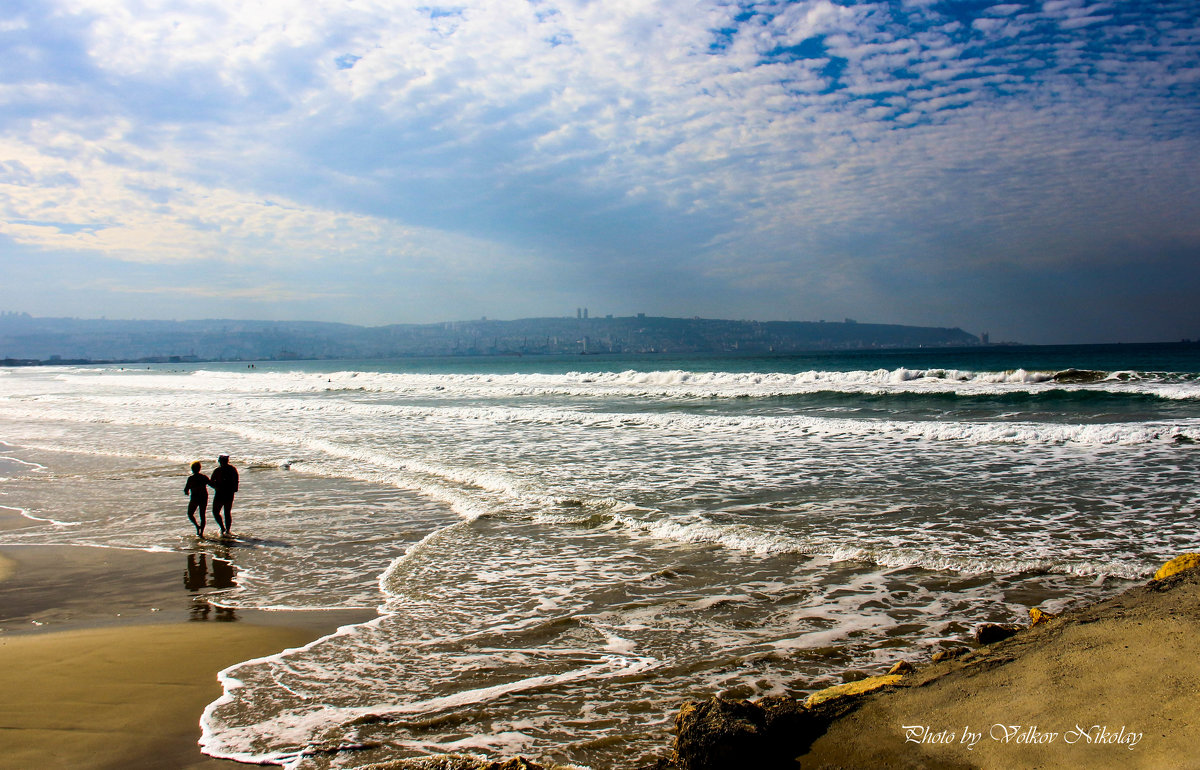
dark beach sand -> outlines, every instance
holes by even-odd
[[[196,586],[198,558],[195,554],[189,569],[188,555],[65,546],[11,546],[0,552],[0,768],[234,768],[247,766],[205,757],[198,748],[199,718],[206,705],[221,695],[216,672],[235,663],[303,645],[344,625],[374,618],[374,611],[234,611],[214,609],[203,600],[206,588]],[[204,566],[211,571],[214,564],[209,556]]]

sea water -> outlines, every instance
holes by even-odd
[[[380,616],[299,649],[232,667],[221,674],[226,693],[203,714],[203,749],[215,756],[312,768],[351,767],[449,752],[528,756],[598,768],[634,767],[669,746],[672,715],[686,697],[798,695],[960,642],[978,623],[1023,621],[1032,605],[1051,610],[1118,592],[1179,552],[1200,549],[1196,525],[1200,429],[1200,348],[1180,345],[896,351],[780,356],[505,358],[0,369],[0,502],[24,523],[0,532],[0,543],[72,543],[203,554],[237,576],[207,598],[225,608],[377,607]],[[233,511],[235,541],[196,540],[182,493],[188,463],[231,453],[243,480]]]

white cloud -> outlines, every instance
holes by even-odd
[[[869,6],[860,7],[837,5],[827,0],[817,0],[813,2],[803,2],[785,5],[783,11],[774,17],[762,36],[763,48],[798,45],[806,40],[826,34],[843,32],[856,27],[870,10]]]
[[[109,280],[83,281],[78,288],[93,291],[97,290],[119,294],[162,296],[262,303],[303,302],[353,299],[353,295],[344,291],[316,291],[275,283],[259,284],[252,286],[231,286],[221,281],[179,285],[128,285]]]
[[[346,262],[391,259],[405,262],[411,268],[432,273],[483,259],[517,259],[516,252],[481,240],[346,211],[314,208],[279,195],[268,199],[252,193],[193,182],[185,157],[167,152],[147,152],[124,139],[132,127],[115,123],[98,138],[64,126],[38,124],[24,141],[0,138],[0,183],[0,232],[20,244],[65,251],[95,251],[123,261],[141,263],[200,262],[250,262],[290,269],[325,260]]]
[[[363,265],[494,272],[503,264],[565,266],[574,261],[620,259],[640,242],[671,243],[652,258],[694,265],[776,265],[855,260],[867,271],[882,258],[870,249],[833,247],[839,231],[972,227],[981,234],[1020,233],[1011,249],[980,249],[960,257],[1032,263],[1079,258],[1083,246],[1036,250],[1033,243],[1061,243],[1056,226],[1082,244],[1097,217],[1132,229],[1146,200],[1183,215],[1195,156],[1196,32],[1183,5],[1139,19],[1128,7],[1062,0],[1031,6],[1007,2],[949,19],[930,1],[846,6],[822,0],[733,4],[670,0],[467,1],[442,10],[421,3],[372,0],[338,3],[153,0],[48,0],[62,38],[74,34],[96,74],[30,76],[0,86],[0,99],[35,117],[0,123],[0,232],[21,244],[96,251],[127,262],[250,260],[266,265],[347,260]],[[922,242],[908,260],[935,263]]]

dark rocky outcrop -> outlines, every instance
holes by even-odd
[[[749,701],[739,700],[735,701],[714,697],[705,702],[686,702],[676,717],[677,736],[676,741],[677,765],[684,770],[698,770],[702,768],[732,768],[744,766],[747,758],[767,753],[766,719],[764,710]]]
[[[829,689],[828,696],[817,700],[811,705],[786,696],[770,696],[756,701],[723,699],[715,696],[704,701],[691,701],[684,704],[676,718],[677,734],[672,757],[659,762],[653,770],[766,770],[795,767],[794,757],[803,752],[824,733],[830,723],[854,708],[865,693],[893,684],[900,676],[873,678]]]
[[[965,647],[954,647],[956,648],[944,649],[939,651],[932,656],[931,661],[936,663],[961,657],[970,653],[972,649]]]
[[[983,645],[992,644],[1010,637],[1021,631],[1025,627],[1018,624],[1001,624],[987,623],[979,626],[975,629],[974,636],[976,643]]]
[[[676,718],[677,734],[675,745],[674,767],[680,770],[736,770],[752,767],[765,769],[790,766],[799,746],[805,748],[823,732],[827,719],[790,698],[780,697],[765,698],[757,702],[713,697],[705,701],[685,703]]]

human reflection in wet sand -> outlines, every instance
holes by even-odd
[[[208,586],[208,567],[206,554],[189,554],[184,580],[185,588],[190,592],[197,592]]]
[[[207,597],[212,593],[236,587],[234,564],[229,560],[202,553],[188,554],[187,568],[184,577],[184,584],[192,599],[192,604],[189,619],[193,621],[213,620],[218,621],[233,621],[238,619],[234,609],[225,607],[215,606],[209,602]]]

